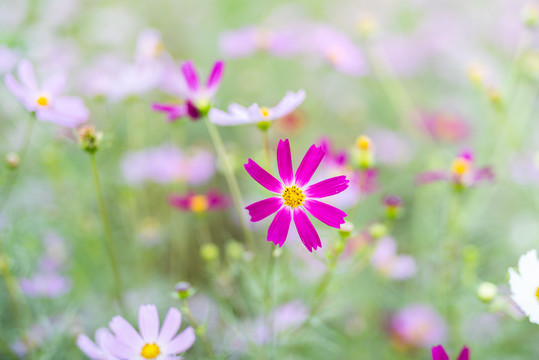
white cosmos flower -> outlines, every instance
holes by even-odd
[[[248,108],[235,103],[230,104],[228,108],[228,113],[222,110],[212,108],[209,113],[209,120],[217,125],[226,126],[241,125],[261,122],[264,121],[270,121],[281,118],[287,115],[297,108],[305,99],[305,90],[300,90],[297,92],[287,92],[281,101],[275,106],[270,108],[266,107],[261,107],[256,103],[248,107]]]
[[[509,269],[510,279],[509,281],[513,299],[524,313],[529,317],[530,322],[539,324],[539,262],[536,250],[531,250],[519,258],[518,268],[519,274],[512,268]]]

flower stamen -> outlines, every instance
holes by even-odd
[[[291,208],[295,208],[303,204],[305,199],[305,195],[304,195],[302,190],[295,185],[291,185],[293,186],[286,187],[282,193],[282,197],[284,200],[284,204],[291,207]]]
[[[270,112],[269,108],[265,107],[261,107],[263,108],[260,108],[260,112],[265,118],[269,116]]]
[[[39,97],[38,97],[36,101],[38,105],[43,106],[47,106],[48,104],[48,100],[45,96],[41,96]]]
[[[197,213],[201,213],[207,211],[209,207],[209,203],[207,197],[204,195],[193,195],[190,200],[189,203],[189,207],[192,212]]]
[[[539,286],[536,290],[536,291],[535,295],[538,301],[539,301]]]
[[[160,350],[158,345],[154,343],[150,344],[145,344],[141,352],[141,356],[147,359],[154,359],[160,354]]]

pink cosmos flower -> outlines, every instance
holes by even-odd
[[[444,181],[452,183],[455,186],[459,188],[465,188],[477,185],[479,183],[485,181],[490,181],[494,179],[494,173],[490,167],[474,168],[474,157],[472,151],[462,151],[454,160],[449,171],[431,171],[419,174],[415,182],[422,185],[438,181]]]
[[[442,345],[439,345],[432,348],[432,359],[435,360],[450,360],[450,359]],[[458,360],[470,360],[470,351],[468,347],[463,347],[457,359]]]
[[[165,144],[157,147],[149,148],[134,152],[127,153],[123,158],[121,164],[123,175],[128,184],[137,185],[150,181],[162,184],[183,181],[189,184],[198,185],[205,183],[215,174],[215,158],[209,151],[201,149],[194,150],[186,154],[174,145]]]
[[[176,336],[179,329],[180,329],[182,317],[180,311],[174,308],[170,308],[162,325],[161,330],[159,330],[159,317],[157,309],[154,305],[142,305],[139,309],[138,321],[140,334],[135,329],[134,327],[121,316],[114,317],[109,324],[109,326],[115,336],[113,340],[110,344],[106,344],[110,353],[121,359],[145,359],[168,360],[175,359],[175,356],[185,351],[191,347],[195,341],[195,333],[192,327],[189,327]]]
[[[205,85],[200,83],[199,77],[193,62],[189,60],[184,63],[181,68],[184,80],[187,85],[186,103],[182,104],[172,104],[154,103],[152,107],[155,111],[163,112],[167,114],[169,121],[173,121],[179,118],[187,116],[195,120],[205,115],[209,112],[211,105],[211,101],[213,97],[218,89],[221,82],[224,70],[224,61],[216,61]]]
[[[364,76],[368,71],[367,62],[363,53],[359,46],[352,41],[347,35],[337,30],[326,25],[316,25],[309,28],[308,37],[304,40],[311,44],[313,52],[320,56],[337,70],[345,74],[356,76]],[[311,40],[316,38],[316,41]]]
[[[256,51],[267,52],[277,56],[286,56],[294,54],[298,51],[298,43],[296,33],[293,29],[279,29],[273,30],[265,28],[252,26],[248,26],[237,30],[227,31],[222,34],[219,39],[219,46],[222,52],[226,57],[233,58],[240,58],[249,56],[255,53]]]
[[[218,125],[226,126],[256,123],[275,120],[284,117],[296,109],[305,99],[305,90],[300,90],[297,92],[288,92],[276,106],[270,108],[262,107],[255,103],[247,108],[235,103],[230,104],[228,108],[228,113],[224,111],[214,108],[210,109],[209,116],[210,121]]]
[[[72,287],[70,279],[55,272],[45,272],[43,273],[39,273],[30,278],[24,278],[20,279],[20,284],[21,290],[27,297],[39,297],[54,298],[66,294]]]
[[[390,320],[390,330],[393,337],[396,342],[402,345],[414,348],[429,347],[444,341],[447,333],[447,327],[445,322],[435,309],[427,305],[416,304],[410,305],[402,309],[392,316]]]
[[[118,360],[118,358],[112,355],[107,349],[114,341],[114,337],[108,329],[104,328],[101,328],[96,331],[95,335],[96,343],[93,342],[89,337],[84,334],[80,334],[77,339],[76,343],[80,350],[92,360]]]
[[[423,113],[420,120],[421,124],[429,134],[433,138],[438,141],[455,143],[464,140],[469,137],[471,130],[469,125],[464,118],[454,114],[442,112],[433,112],[431,113]]]
[[[204,213],[209,211],[213,211],[225,209],[229,204],[229,200],[227,196],[215,190],[211,190],[204,194],[197,194],[193,192],[190,192],[184,195],[174,195],[170,196],[169,201],[170,205],[180,210],[193,212],[194,213]]]
[[[405,280],[415,275],[417,268],[416,263],[413,257],[409,255],[397,255],[397,243],[390,237],[386,237],[379,240],[378,241],[374,250],[371,256],[371,264],[377,271],[386,276],[395,280]]]
[[[41,87],[38,86],[32,64],[27,60],[22,60],[18,67],[18,75],[20,83],[10,74],[6,74],[5,81],[7,87],[25,107],[30,112],[35,113],[37,120],[45,121],[68,127],[77,127],[88,119],[89,113],[81,98],[61,95],[65,85],[65,78],[60,75],[55,75],[48,78],[44,81]]]
[[[344,176],[338,176],[309,185],[308,184],[321,162],[325,154],[321,147],[311,146],[294,175],[290,147],[288,140],[280,140],[277,149],[277,161],[281,182],[262,168],[257,163],[250,159],[244,166],[247,172],[260,184],[268,190],[279,195],[252,204],[246,207],[253,222],[257,222],[277,212],[268,230],[267,241],[271,241],[276,245],[282,246],[286,240],[292,219],[293,219],[299,235],[302,242],[309,252],[322,246],[319,235],[308,217],[306,211],[322,222],[329,226],[339,229],[347,214],[332,206],[316,200],[337,194],[345,190],[348,186],[349,180]]]

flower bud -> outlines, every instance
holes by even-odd
[[[200,254],[203,260],[207,262],[212,262],[218,259],[219,255],[219,249],[215,244],[209,243],[211,244],[206,244],[202,246],[200,250]]]
[[[174,291],[176,292],[180,299],[184,300],[190,297],[194,292],[189,282],[178,282],[174,287]]]
[[[102,132],[97,131],[95,127],[91,125],[84,125],[77,130],[79,137],[79,144],[83,150],[89,153],[94,153],[98,150],[103,136]]]
[[[496,88],[491,86],[487,88],[487,96],[489,100],[495,108],[501,108],[503,105],[503,97],[499,90]]]
[[[354,153],[354,158],[355,162],[360,168],[365,169],[371,168],[374,164],[374,151],[371,140],[369,137],[362,135],[357,138],[356,143],[356,149]]]
[[[371,37],[377,30],[378,26],[378,22],[375,16],[367,12],[363,12],[359,14],[357,21],[357,29],[361,37],[365,39]]]
[[[370,226],[369,231],[370,234],[373,238],[378,239],[382,238],[388,234],[388,230],[386,226],[383,224],[379,223],[375,223]]]
[[[236,241],[231,241],[226,244],[226,253],[227,257],[233,260],[239,260],[243,257],[245,250],[242,244]]]
[[[483,282],[485,283],[480,284],[477,290],[477,295],[480,300],[486,303],[489,303],[493,301],[496,297],[498,293],[498,289],[496,285],[492,283],[488,282]]]
[[[7,163],[8,168],[12,169],[16,169],[19,167],[20,163],[20,158],[17,152],[8,152],[5,157],[6,165]]]
[[[485,74],[485,70],[483,65],[476,63],[474,63],[469,65],[467,69],[467,73],[468,77],[473,84],[476,85],[482,85],[484,82]]]
[[[354,225],[353,224],[349,222],[345,222],[344,224],[341,224],[339,231],[341,237],[346,238],[350,236],[354,229]]]
[[[524,25],[530,28],[534,28],[539,22],[539,8],[534,4],[529,4],[523,8],[521,14]]]
[[[402,205],[402,200],[400,197],[393,195],[389,195],[384,198],[383,203],[383,204],[385,208],[386,217],[391,220],[393,220],[399,217],[402,213],[403,206]]]

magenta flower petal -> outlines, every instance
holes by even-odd
[[[207,91],[213,94],[220,84],[223,76],[224,68],[224,62],[222,61],[218,61],[215,63],[206,85]]]
[[[344,175],[327,179],[314,184],[305,189],[305,195],[310,198],[321,198],[330,196],[338,194],[347,189],[349,185],[349,181]]]
[[[457,360],[469,360],[470,358],[470,351],[468,347],[464,347],[461,352]]]
[[[422,185],[438,181],[444,181],[449,179],[450,177],[446,172],[440,171],[429,171],[431,172],[427,172],[419,174],[416,179],[416,183],[419,185]]]
[[[432,359],[435,360],[449,360],[449,358],[443,347],[440,344],[439,346],[433,347],[432,350]]]
[[[178,331],[181,325],[182,316],[179,310],[175,308],[171,307],[168,312],[163,323],[161,330],[159,334],[158,341],[160,343],[167,343],[171,341],[171,340]]]
[[[315,251],[317,248],[322,246],[319,236],[311,221],[309,219],[305,212],[299,208],[296,208],[293,213],[293,218],[299,235],[302,242],[309,252],[312,252],[313,248]]]
[[[23,86],[32,91],[37,91],[38,87],[34,71],[33,66],[30,61],[26,60],[22,60],[18,67],[18,76]]]
[[[481,168],[474,171],[473,176],[473,183],[475,183],[483,181],[490,181],[494,180],[494,173],[491,167],[484,167],[486,168]]]
[[[249,212],[252,222],[257,222],[265,218],[279,210],[283,204],[283,200],[282,197],[272,197],[254,203],[246,207]]]
[[[201,117],[200,112],[198,108],[189,100],[186,103],[187,115],[193,119],[197,119]]]
[[[281,247],[284,243],[288,234],[289,229],[292,217],[291,211],[289,207],[283,206],[277,213],[270,226],[268,230],[267,241],[272,241],[276,245]]]
[[[296,172],[295,178],[296,186],[301,187],[308,183],[313,175],[320,164],[325,154],[322,148],[315,145],[312,145],[304,157],[301,163]]]
[[[195,333],[192,327],[188,327],[182,332],[170,341],[166,346],[165,351],[170,354],[176,354],[181,353],[185,351],[191,347],[195,341],[196,338]]]
[[[177,119],[182,117],[187,116],[187,106],[184,104],[171,104],[155,103],[151,106],[153,110],[167,114],[168,120],[173,121]]]
[[[251,177],[264,187],[270,191],[276,193],[281,193],[283,190],[283,185],[278,180],[265,170],[258,165],[257,163],[250,159],[249,159],[247,164],[244,165],[244,167]]]
[[[183,74],[187,84],[189,88],[192,92],[197,92],[199,88],[199,81],[197,73],[195,68],[193,62],[189,60],[184,63],[181,68]]]
[[[277,158],[279,174],[282,180],[287,187],[292,183],[294,174],[293,173],[293,169],[291,153],[289,141],[288,139],[284,140],[280,140],[277,149]]]
[[[157,340],[159,332],[159,317],[157,309],[155,305],[141,305],[139,309],[138,321],[139,323],[139,330],[145,342],[149,343],[154,342]]]
[[[304,206],[307,211],[316,218],[325,224],[332,227],[339,229],[341,224],[345,223],[344,219],[347,215],[344,211],[332,206],[316,200],[308,199],[310,200],[305,201]]]

